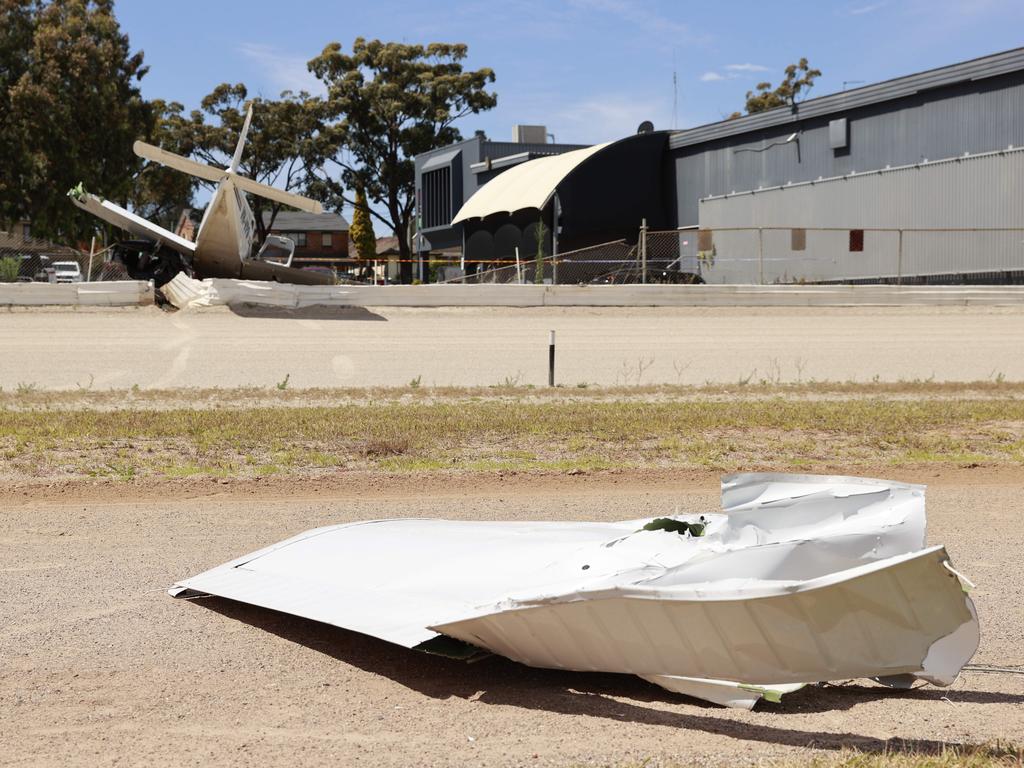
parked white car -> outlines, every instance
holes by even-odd
[[[54,262],[53,266],[56,283],[77,283],[82,281],[82,275],[79,263],[72,261],[61,261]]]

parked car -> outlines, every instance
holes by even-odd
[[[72,261],[61,261],[53,263],[56,283],[77,283],[82,281],[82,275],[79,263]]]

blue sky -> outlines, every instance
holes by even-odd
[[[468,66],[494,68],[499,102],[496,110],[466,119],[460,127],[466,136],[479,127],[495,138],[509,138],[514,122],[546,124],[559,141],[587,143],[622,137],[648,118],[659,128],[683,127],[715,121],[742,107],[745,92],[763,78],[777,83],[782,67],[804,55],[824,73],[812,93],[819,95],[840,90],[844,80],[873,82],[1024,44],[1024,2],[1020,0],[860,0],[829,2],[666,2],[635,0],[468,0],[464,2],[378,2],[183,0],[163,4],[146,0],[120,0],[116,12],[135,49],[143,49],[151,71],[142,82],[145,96],[179,100],[192,107],[220,81],[245,82],[252,92],[275,97],[282,89],[318,88],[304,64],[332,40],[348,46],[356,36],[411,42],[457,41],[469,44]],[[678,108],[673,116],[673,67],[677,74]]]
[[[561,143],[591,143],[618,138],[633,132],[640,121],[651,119],[657,128],[688,127],[718,120],[742,108],[746,91],[765,78],[776,84],[785,65],[804,56],[823,73],[811,95],[821,95],[843,89],[843,81],[873,82],[1024,45],[1024,0],[788,0],[776,2],[633,0],[470,0],[447,2],[280,0],[180,0],[158,3],[148,0],[119,0],[115,10],[134,50],[143,49],[150,71],[141,84],[145,97],[179,100],[191,108],[219,82],[245,82],[252,94],[274,97],[285,89],[319,89],[304,64],[332,40],[348,47],[356,36],[410,42],[463,42],[469,45],[468,67],[490,67],[496,72],[497,109],[461,121],[464,136],[483,128],[491,138],[510,139],[513,123],[545,124]],[[678,105],[673,111],[673,70],[676,74]]]

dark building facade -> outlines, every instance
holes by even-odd
[[[469,197],[485,184],[506,170],[533,159],[555,155],[582,148],[586,145],[547,143],[543,141],[494,141],[479,132],[472,137],[456,144],[419,155],[415,159],[417,222],[418,235],[415,240],[413,250],[419,253],[443,251],[461,251],[463,244],[463,226],[451,224],[452,219]],[[542,129],[535,139],[548,137]]]
[[[616,240],[635,241],[643,219],[651,230],[680,230],[677,266],[704,280],[698,249],[703,239],[685,231],[712,226],[755,229],[776,227],[852,229],[936,227],[936,221],[907,204],[895,215],[882,216],[878,206],[862,205],[856,194],[888,195],[896,206],[916,189],[891,170],[992,153],[1007,154],[969,167],[991,175],[992,184],[971,182],[982,198],[956,208],[955,226],[1024,227],[1024,216],[1011,216],[1004,196],[1021,194],[1021,182],[1007,170],[1011,152],[1024,146],[1024,47],[797,103],[781,108],[680,131],[643,133],[579,153],[580,160],[552,181],[542,161],[519,160],[521,170],[512,175],[491,150],[490,165],[481,165],[480,145],[463,143],[417,158],[417,190],[422,234],[433,248],[459,247],[465,237],[464,257],[470,261],[507,260],[516,246],[524,259],[536,253],[536,231],[541,222],[552,234],[544,250],[560,252]],[[808,279],[819,281],[888,277],[878,269],[845,270],[840,254],[815,246],[774,253],[771,272],[781,280]],[[827,205],[811,191],[793,196],[788,208],[782,191],[774,193],[771,204],[731,203],[732,196],[820,183],[820,193],[836,201]],[[869,172],[882,174],[880,185],[857,183],[848,195],[823,182],[862,176]],[[766,280],[763,264],[757,272],[739,265],[726,279],[733,282]],[[1001,253],[991,262],[1006,272],[1017,260],[1024,276],[1024,254]],[[550,184],[549,197],[529,196],[527,165],[536,170],[536,185]],[[950,200],[961,182],[953,169],[927,176],[950,186]],[[735,265],[754,264],[749,237],[744,252],[735,253]],[[438,187],[431,184],[427,175],[436,168],[451,168]],[[984,271],[981,262],[944,269]],[[856,253],[868,253],[878,238],[869,237]],[[803,243],[802,239],[786,231],[786,243]],[[455,226],[444,227],[446,217],[457,218]],[[459,215],[464,201],[472,216]],[[823,213],[808,221],[811,208]]]

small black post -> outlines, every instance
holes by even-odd
[[[555,331],[551,330],[549,333],[549,374],[548,378],[550,387],[555,387]]]

